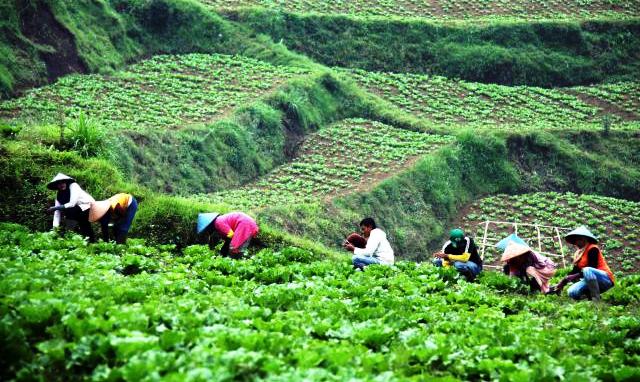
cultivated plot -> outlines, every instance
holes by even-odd
[[[297,157],[290,162],[277,168],[259,181],[240,189],[222,192],[207,196],[208,199],[240,207],[261,207],[271,205],[310,201],[366,189],[409,164],[414,159],[439,148],[444,144],[452,142],[454,137],[416,132],[392,127],[379,122],[360,119],[347,119],[311,134],[300,148]]]
[[[47,120],[57,122],[65,118],[76,117],[82,113],[107,125],[111,128],[174,128],[188,124],[208,122],[219,118],[235,107],[251,101],[291,78],[306,73],[303,69],[273,65],[253,59],[237,56],[200,54],[183,55],[163,55],[141,62],[113,75],[72,75],[61,78],[57,83],[41,88],[30,90],[23,97],[8,101],[0,102],[0,118]]]
[[[509,196],[505,195],[494,196],[477,201],[470,207],[462,221],[467,230],[475,234],[477,240],[481,245],[485,225],[480,223],[487,220],[532,223],[551,226],[563,227],[570,230],[580,225],[585,225],[600,238],[602,247],[607,260],[614,269],[629,272],[637,271],[640,264],[640,203],[614,198],[581,194],[548,192]],[[521,226],[518,233],[521,237],[526,238],[530,245],[537,246],[538,232],[531,226]],[[555,238],[548,237],[542,240],[543,250],[560,254],[560,246]],[[487,248],[486,260],[490,263],[497,264],[500,254],[495,248]],[[507,226],[492,227],[490,236],[504,237],[508,235]],[[564,255],[569,264],[575,248],[563,243]],[[553,234],[543,230],[542,235],[549,236]],[[560,231],[562,237],[569,231]]]
[[[418,0],[356,0],[352,1],[340,0],[336,1],[330,0],[317,1],[301,0],[280,0],[276,1],[266,0],[199,0],[203,3],[218,9],[232,9],[244,7],[261,7],[298,13],[341,14],[364,16],[391,16],[414,17],[445,19],[465,19],[483,17],[505,17],[525,19],[543,19],[606,17],[633,17],[640,14],[640,1],[574,0],[565,1],[559,0],[536,1],[532,0],[517,1],[439,0],[422,1]]]
[[[635,83],[606,84],[584,87],[550,89],[525,86],[509,86],[468,82],[430,75],[369,72],[361,70],[346,70],[360,85],[403,110],[425,119],[444,124],[473,124],[482,126],[493,125],[500,127],[536,126],[558,128],[581,124],[592,124],[599,127],[604,115],[609,115],[613,122],[638,121],[640,117],[638,106],[640,102],[639,84]]]
[[[74,380],[87,378],[95,381],[160,379],[173,381],[238,380],[318,381],[423,380],[433,378],[452,380],[569,380],[594,379],[634,380],[637,375],[638,276],[619,278],[615,287],[602,295],[605,302],[598,310],[590,304],[572,303],[561,297],[528,297],[517,293],[519,280],[486,271],[475,284],[460,280],[454,270],[401,261],[394,267],[371,267],[365,272],[353,272],[348,256],[341,261],[315,258],[310,252],[297,248],[265,249],[244,262],[220,257],[203,246],[190,246],[179,252],[170,246],[87,244],[78,237],[61,241],[46,233],[31,234],[15,227],[0,225],[0,311],[5,312],[0,329],[4,343],[2,379]]]

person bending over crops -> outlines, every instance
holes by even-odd
[[[590,232],[585,226],[581,226],[565,236],[565,240],[570,244],[574,245],[577,249],[574,255],[573,262],[574,266],[570,273],[556,285],[552,287],[550,293],[555,293],[560,294],[566,284],[580,280],[569,288],[568,292],[568,296],[576,300],[585,298],[589,298],[594,301],[600,300],[600,294],[606,291],[614,286],[615,279],[613,274],[604,258],[602,253],[597,245],[598,241],[597,237]]]
[[[241,258],[248,247],[252,238],[256,237],[259,231],[259,227],[254,219],[242,212],[232,212],[222,215],[215,213],[202,213],[198,215],[197,230],[198,234],[209,235],[209,247],[214,248],[218,243],[220,239],[225,240],[221,252],[223,257]]]
[[[482,270],[483,266],[482,260],[479,255],[475,244],[473,238],[466,236],[461,228],[457,228],[450,231],[450,240],[445,243],[440,251],[433,254],[434,258],[433,264],[439,267],[450,267],[452,262],[458,272],[464,276],[469,281],[473,281]]]
[[[502,256],[501,261],[506,263],[504,267],[504,273],[510,276],[518,277],[529,284],[531,291],[541,291],[546,294],[549,290],[549,282],[556,271],[556,265],[548,258],[534,251],[528,246],[514,242],[510,242],[506,248]]]
[[[125,193],[119,193],[106,200],[92,203],[89,215],[89,221],[94,222],[99,221],[102,228],[102,235],[105,242],[109,241],[109,225],[112,221],[115,241],[119,244],[125,244],[130,227],[137,211],[138,205],[136,198],[133,195]]]
[[[90,242],[95,242],[95,236],[89,220],[89,214],[90,204],[95,201],[92,197],[79,186],[74,179],[62,173],[58,173],[46,186],[52,190],[57,190],[57,193],[54,206],[47,209],[49,213],[53,212],[53,228],[57,230],[60,225],[62,215],[67,219],[76,221],[82,235],[88,238]]]
[[[363,270],[366,266],[374,264],[389,265],[394,265],[394,252],[387,238],[386,233],[377,227],[373,218],[367,217],[360,222],[360,227],[362,234],[353,233],[344,241],[343,246],[346,250],[353,252],[352,263],[355,269]]]

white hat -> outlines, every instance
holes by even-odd
[[[64,181],[68,181],[66,182],[71,183],[75,182],[75,179],[68,176],[62,173],[58,173],[47,185],[47,188],[52,190],[56,190],[57,186],[58,183]]]

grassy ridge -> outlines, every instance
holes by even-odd
[[[444,24],[417,20],[363,19],[343,16],[304,15],[258,10],[240,10],[231,16],[242,21],[257,31],[269,35],[276,41],[281,40],[291,49],[302,53],[326,65],[378,71],[406,72],[435,74],[478,82],[512,85],[530,85],[547,87],[586,84],[608,81],[638,79],[638,52],[631,48],[640,43],[640,23],[637,19],[621,21],[555,22],[505,22]]]
[[[60,0],[41,2],[33,0],[23,0],[20,7],[7,3],[0,4],[3,16],[0,26],[0,81],[0,95],[6,97],[23,88],[46,83],[48,77],[52,79],[79,70],[65,67],[69,53],[77,54],[82,71],[110,73],[127,63],[145,56],[157,54],[202,52],[207,53],[241,54],[269,62],[295,66],[314,67],[313,63],[307,58],[290,52],[266,38],[253,38],[250,31],[221,18],[214,12],[193,1],[187,0],[157,0],[146,2],[127,0],[81,0],[71,3]],[[20,27],[27,20],[37,20],[33,31],[27,32]],[[52,54],[57,59],[47,62],[47,54]],[[64,39],[64,44],[56,42]],[[59,73],[52,77],[54,71]]]
[[[321,0],[310,1],[300,0],[277,1],[263,0],[201,0],[199,1],[216,9],[229,10],[258,7],[294,13],[308,13],[329,15],[340,14],[364,17],[371,16],[405,18],[425,18],[439,20],[449,20],[472,19],[476,21],[488,18],[511,18],[527,20],[544,19],[579,19],[596,17],[619,18],[636,17],[640,9],[640,5],[637,1],[581,0],[551,0],[539,1],[535,0],[503,1],[454,0],[359,0],[343,1]]]

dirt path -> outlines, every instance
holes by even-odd
[[[589,95],[573,90],[565,90],[565,93],[572,95],[576,97],[581,101],[589,105],[594,106],[600,109],[598,116],[602,116],[608,114],[618,116],[625,121],[632,121],[640,119],[640,115],[626,110],[615,104],[604,100],[594,96]]]

